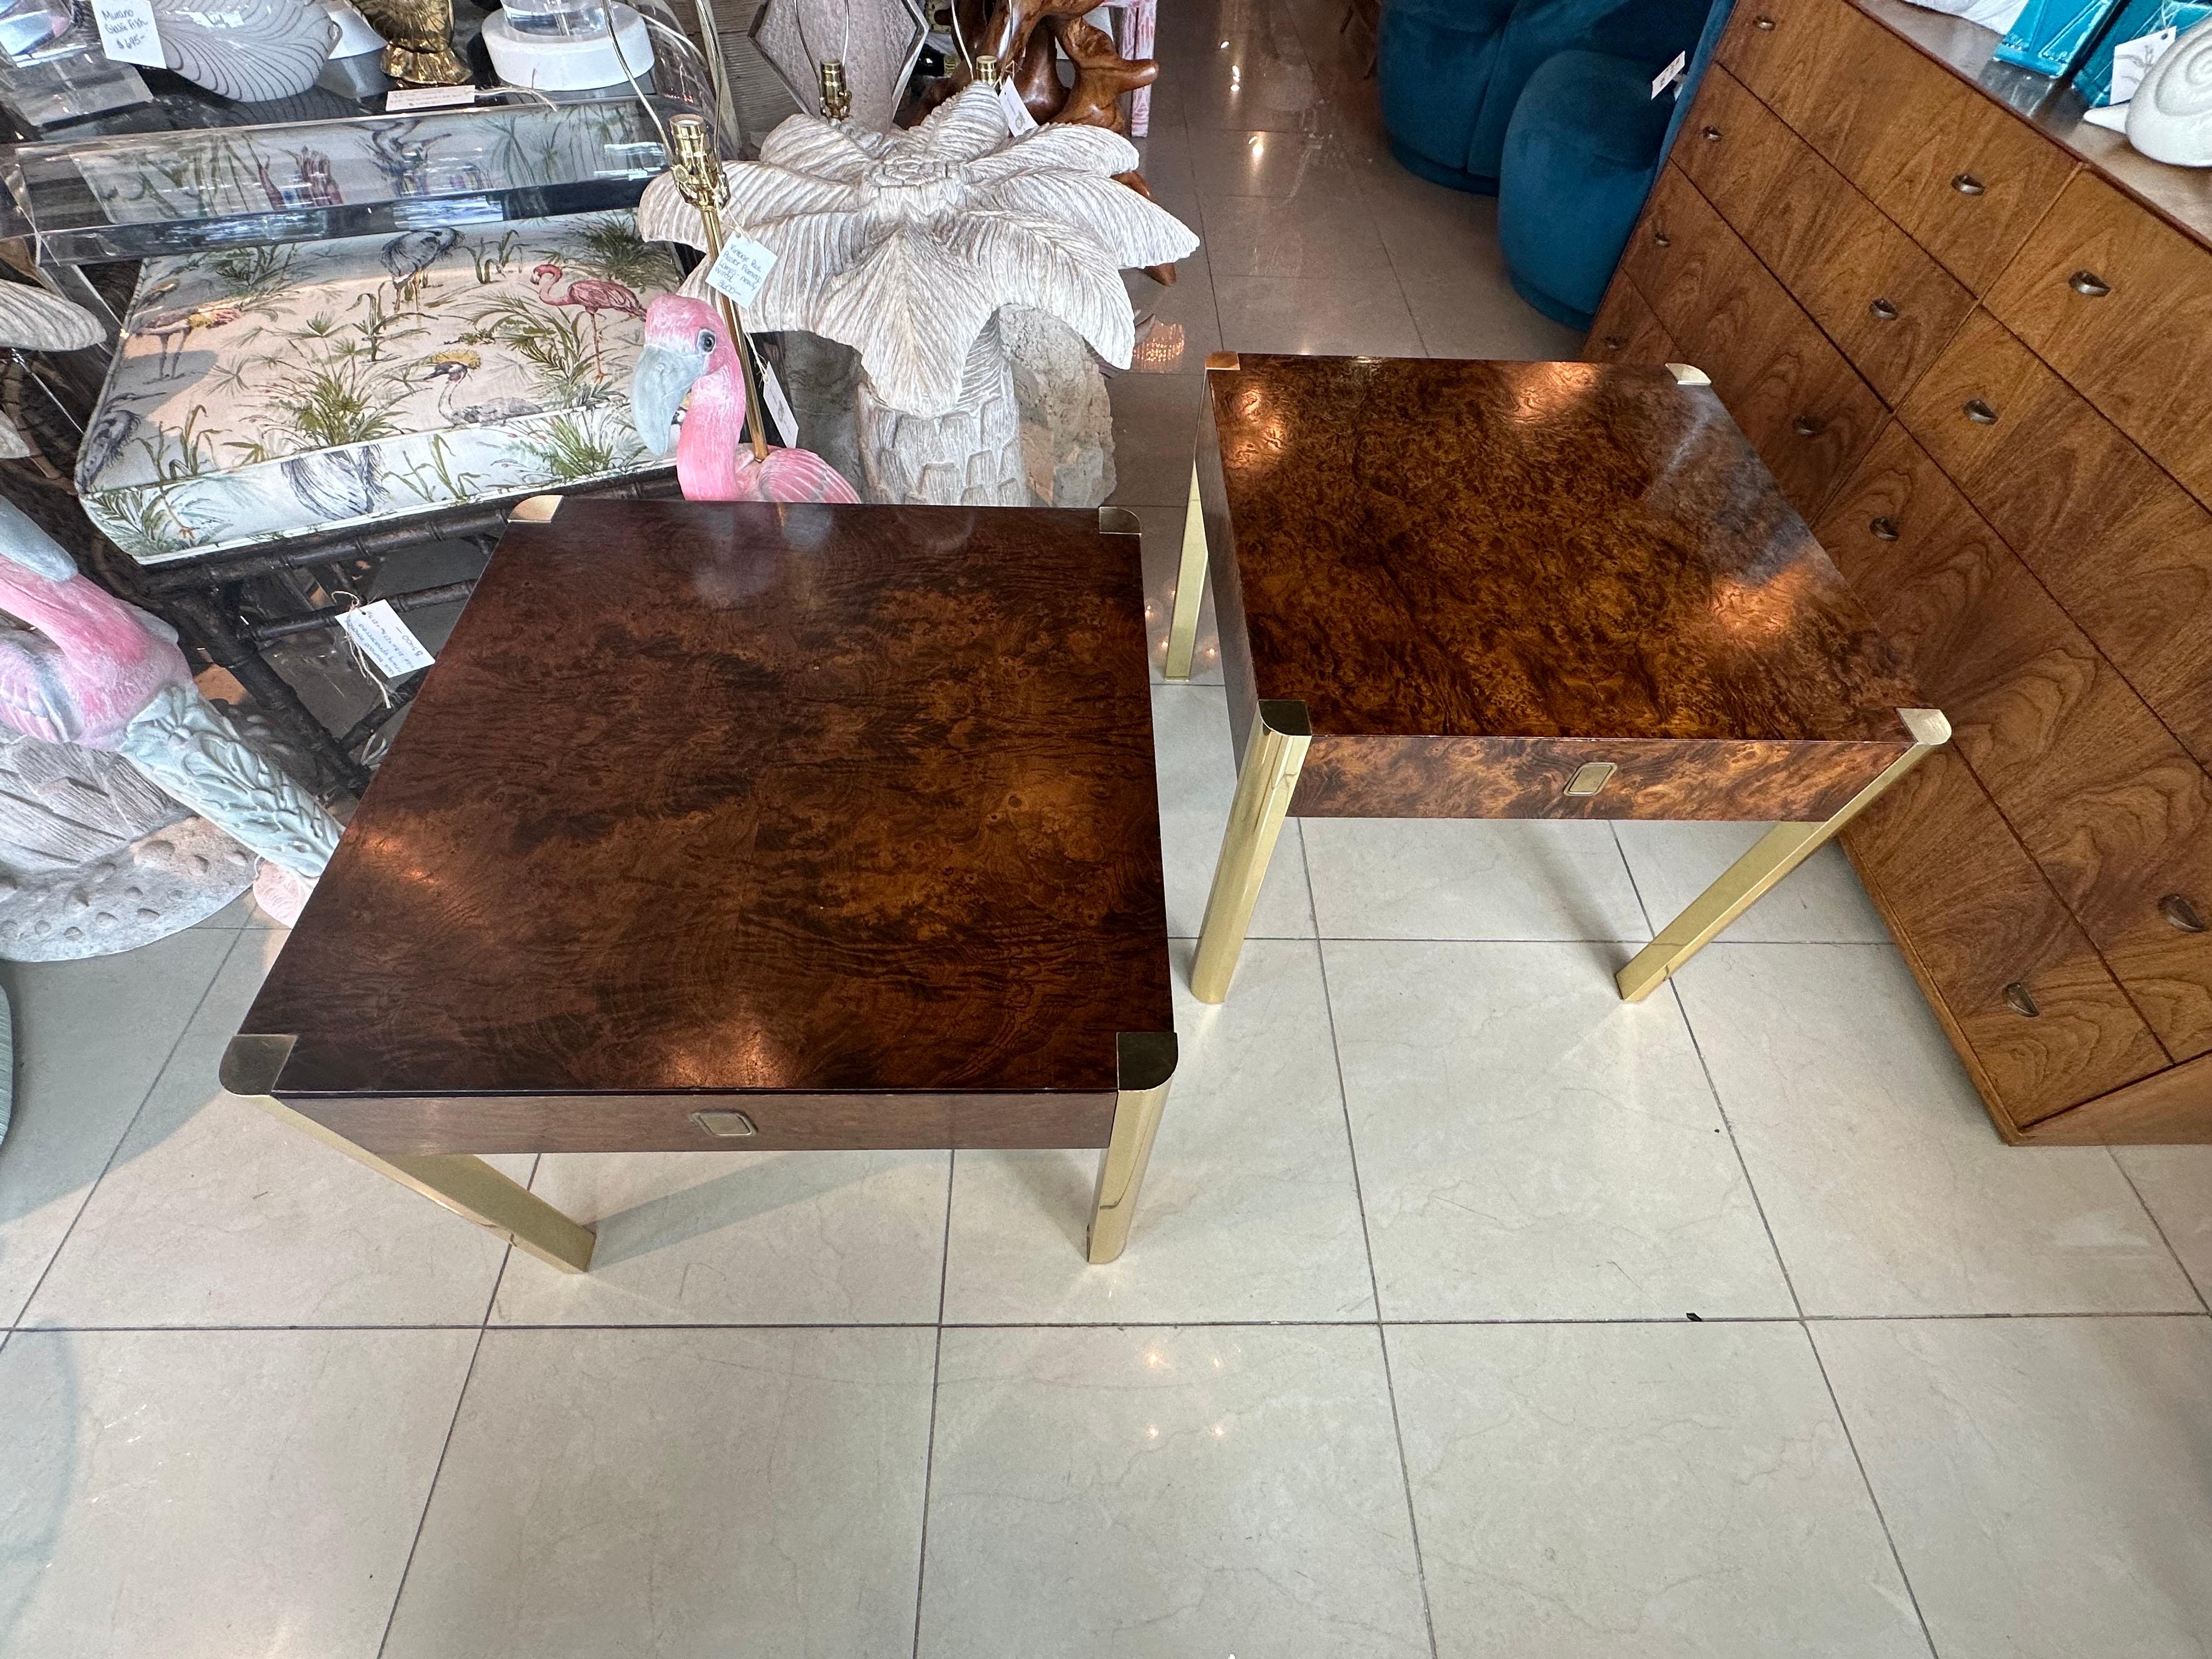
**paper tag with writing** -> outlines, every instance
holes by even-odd
[[[1039,125],[1027,107],[1016,85],[1010,80],[1002,80],[998,86],[998,97],[1005,114],[1010,133],[1018,137],[1036,130]]]
[[[1685,75],[1687,66],[1686,52],[1678,52],[1675,58],[1651,82],[1650,98],[1655,99]]]
[[[2178,30],[2171,26],[2115,46],[2108,100],[2115,105],[2130,101],[2146,76],[2177,39]]]
[[[95,0],[94,18],[102,51],[112,62],[162,68],[167,64],[150,0]]]
[[[764,245],[741,234],[726,233],[722,251],[708,274],[708,284],[727,295],[741,307],[750,306],[761,289],[776,261],[776,255]]]
[[[477,100],[478,88],[465,85],[450,87],[439,86],[393,88],[386,94],[385,112],[430,110],[474,104]]]
[[[784,447],[795,447],[799,442],[798,421],[776,375],[774,367],[764,358],[757,358],[762,397],[772,431],[780,435]]]
[[[396,678],[430,666],[435,659],[386,601],[380,600],[340,613],[337,619],[348,635],[380,673]]]

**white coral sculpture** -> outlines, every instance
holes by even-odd
[[[864,468],[873,499],[890,502],[1028,505],[1012,365],[995,319],[1003,307],[1034,307],[1072,326],[1108,364],[1126,368],[1134,343],[1134,315],[1119,271],[1182,259],[1198,240],[1179,220],[1112,179],[1139,166],[1137,150],[1121,136],[1091,125],[1048,125],[1012,137],[995,91],[978,84],[949,101],[914,130],[877,133],[799,114],[769,134],[757,162],[728,162],[724,228],[767,246],[777,258],[744,316],[750,329],[811,331],[856,349],[864,371],[857,411]],[[665,176],[650,185],[637,212],[643,237],[702,246],[699,218]],[[702,293],[703,270],[686,287]]]

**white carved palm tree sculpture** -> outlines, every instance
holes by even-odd
[[[1110,365],[1128,366],[1135,322],[1120,270],[1183,258],[1198,240],[1176,217],[1113,179],[1140,159],[1127,139],[1099,127],[1054,124],[1012,137],[995,91],[977,84],[940,107],[915,130],[877,133],[796,114],[769,134],[757,162],[725,163],[731,190],[723,226],[769,246],[777,261],[744,317],[749,328],[808,330],[855,348],[864,369],[857,410],[864,469],[874,500],[903,503],[1028,504],[1012,364],[996,321],[1002,307],[1033,307],[1071,326]],[[698,216],[665,176],[649,186],[637,213],[641,236],[702,245]],[[694,272],[687,290],[701,293],[704,272]]]

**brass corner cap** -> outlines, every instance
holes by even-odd
[[[1136,535],[1140,533],[1140,524],[1137,514],[1129,507],[1119,506],[1107,506],[1098,508],[1098,526],[1102,534]]]
[[[1952,736],[1952,726],[1942,711],[1930,708],[1899,708],[1898,716],[1911,733],[1916,744],[1923,746],[1936,746],[1948,742]]]
[[[1159,1088],[1170,1079],[1176,1067],[1179,1052],[1176,1036],[1172,1032],[1117,1033],[1117,1088],[1123,1092]]]
[[[1310,738],[1313,735],[1307,705],[1300,700],[1261,700],[1258,706],[1259,719],[1267,729],[1285,736]]]
[[[295,1034],[264,1034],[240,1032],[229,1041],[220,1065],[219,1076],[222,1086],[232,1094],[246,1097],[270,1096],[297,1041]]]
[[[526,498],[515,503],[507,514],[509,523],[526,522],[543,523],[553,520],[564,498],[555,495],[538,495]]]
[[[1218,351],[1207,354],[1203,366],[1208,370],[1236,371],[1241,368],[1240,355],[1232,351]]]
[[[1666,366],[1679,384],[1694,386],[1710,386],[1711,382],[1709,375],[1700,369],[1689,364],[1669,362]]]

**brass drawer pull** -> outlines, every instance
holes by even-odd
[[[2086,270],[2075,271],[2069,280],[2070,288],[2076,293],[2086,297],[2104,297],[2112,292],[2110,286],[2094,273]]]
[[[1995,425],[2000,418],[1996,410],[1982,398],[1971,398],[1962,406],[1963,411],[1970,420],[1978,424]]]
[[[1662,248],[1671,246],[1671,237],[1662,229],[1655,228],[1652,233],[1652,240],[1655,245]]]
[[[755,1124],[746,1114],[734,1110],[703,1110],[690,1114],[690,1120],[708,1135],[719,1138],[742,1138],[753,1136],[757,1132]]]
[[[1986,187],[1984,183],[1970,173],[1962,172],[1954,176],[1950,182],[1953,189],[1960,194],[1970,197],[1979,197],[1985,192]]]
[[[1618,352],[1624,349],[1627,342],[1627,337],[1620,334],[1610,334],[1604,337],[1601,342],[1604,349],[1609,352]]]
[[[1792,420],[1791,429],[1797,436],[1808,438],[1817,436],[1826,428],[1826,422],[1821,418],[1807,415],[1802,415]]]
[[[1715,126],[1707,125],[1702,128],[1702,137],[1708,142],[1718,142],[1723,136],[1721,130]]]
[[[2014,981],[2006,985],[2002,991],[2002,1000],[2010,1010],[2021,1017],[2033,1018],[2039,1016],[2040,1008],[2023,982]]]
[[[1887,542],[1894,542],[1899,538],[1899,529],[1895,520],[1888,516],[1879,516],[1869,520],[1869,531],[1876,539]]]
[[[2195,905],[2184,895],[2170,894],[2160,898],[2158,908],[2164,919],[2178,930],[2191,933],[2201,933],[2207,931],[2207,923]]]
[[[1879,319],[1886,322],[1897,320],[1900,314],[1899,308],[1886,298],[1876,298],[1869,306],[1870,313]]]
[[[1772,31],[1777,26],[1776,21],[1771,16],[1762,15],[1754,17],[1753,27],[1761,31]]]

